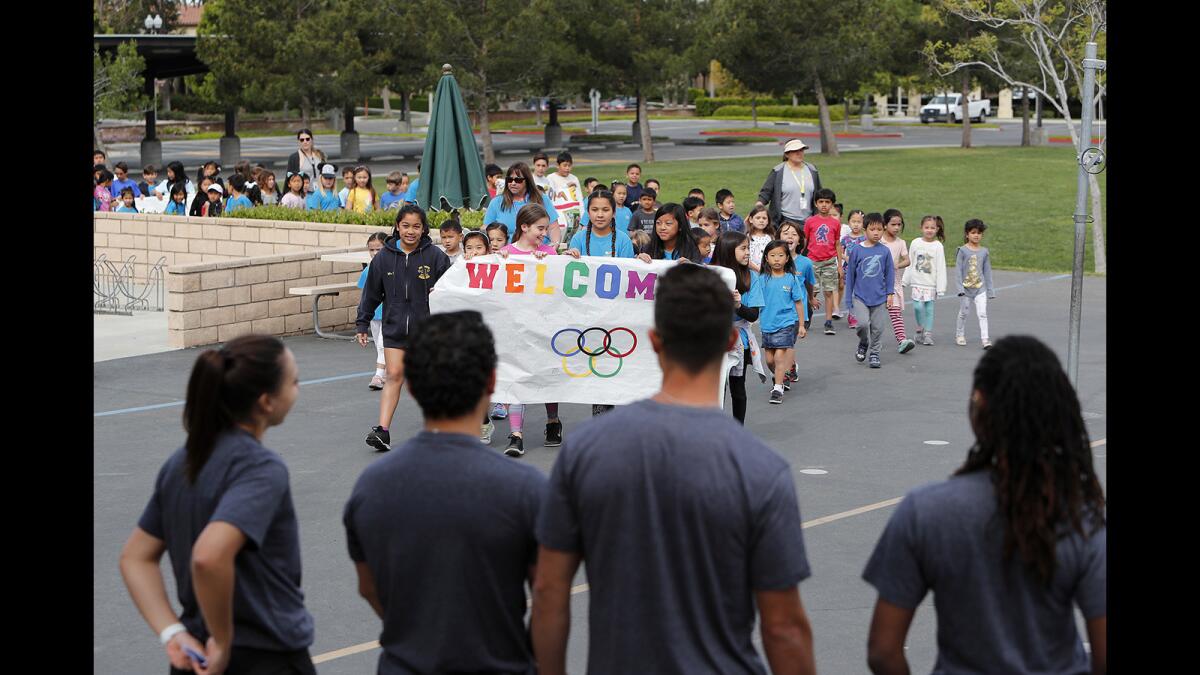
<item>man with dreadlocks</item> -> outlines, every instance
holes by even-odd
[[[903,645],[916,609],[928,591],[933,590],[937,622],[938,657],[934,673],[1106,673],[1106,549],[1105,496],[1093,468],[1093,459],[1077,396],[1053,351],[1031,336],[1011,336],[998,341],[976,366],[968,412],[976,441],[964,464],[949,480],[912,490],[893,514],[862,575],[879,592],[868,641],[868,663],[873,673],[909,673]],[[1072,607],[1078,606],[1087,622],[1091,664],[1077,633]]]

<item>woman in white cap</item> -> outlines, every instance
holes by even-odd
[[[809,147],[801,139],[791,139],[784,145],[784,161],[777,165],[768,176],[758,196],[757,205],[767,206],[771,222],[777,224],[786,219],[802,224],[814,211],[814,194],[821,186],[818,169],[804,160],[804,152]]]
[[[324,152],[314,147],[314,136],[310,129],[302,128],[297,133],[299,148],[288,157],[287,172],[291,174],[304,172],[309,177],[318,175],[320,165],[326,162],[326,156]],[[315,190],[314,186],[310,184],[309,193]]]

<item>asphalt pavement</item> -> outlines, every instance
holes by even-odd
[[[865,673],[866,637],[876,593],[859,576],[898,498],[917,486],[947,477],[961,464],[972,441],[966,414],[972,371],[982,353],[974,316],[968,322],[969,347],[954,346],[953,328],[958,302],[952,297],[937,302],[935,345],[900,356],[886,330],[882,370],[870,370],[853,359],[856,339],[840,320],[835,337],[814,331],[797,346],[801,378],[781,405],[767,405],[768,385],[751,385],[747,427],[791,462],[805,528],[803,534],[814,576],[801,584],[801,594],[812,621],[818,671],[829,674]],[[379,652],[369,644],[379,636],[380,622],[359,595],[341,521],[342,508],[360,472],[378,457],[362,440],[377,415],[378,393],[367,390],[375,352],[351,344],[304,336],[284,339],[297,356],[302,382],[300,397],[286,423],[269,431],[264,442],[287,461],[300,528],[306,604],[315,617],[316,641],[311,650],[322,674],[373,673]],[[157,673],[167,667],[159,645],[128,597],[117,569],[118,552],[144,507],[162,462],[183,442],[180,418],[186,380],[198,351],[189,349],[94,362],[94,536],[93,671],[100,673]],[[1066,363],[1070,276],[995,271],[998,298],[988,303],[993,340],[1009,334],[1032,334],[1047,342]],[[1085,279],[1079,392],[1102,482],[1106,482],[1106,278]],[[930,596],[918,611],[908,641],[908,657],[914,672],[930,672],[936,655],[936,623]],[[586,671],[588,589],[582,571],[573,598],[569,672]],[[541,411],[534,405],[528,418],[527,454],[521,460],[549,473],[557,452],[540,446]],[[392,430],[398,440],[418,431],[420,413],[408,393],[403,394]],[[590,416],[587,406],[562,405],[566,437]],[[509,427],[500,420],[491,448],[500,452]],[[164,558],[163,570],[172,599],[175,586]],[[912,308],[906,310],[907,325],[913,327]]]

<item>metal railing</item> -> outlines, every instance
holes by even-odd
[[[132,315],[133,310],[150,311],[165,311],[165,274],[166,256],[161,257],[149,270],[143,283],[139,283],[135,276],[135,256],[130,256],[119,268],[102,253],[93,263],[94,313]]]

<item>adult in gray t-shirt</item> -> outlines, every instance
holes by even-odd
[[[1034,337],[1012,336],[1000,339],[976,366],[968,413],[977,440],[964,464],[951,479],[911,491],[893,514],[862,576],[879,591],[868,642],[868,663],[874,672],[907,672],[904,644],[915,610],[931,589],[937,616],[937,674],[998,673],[1051,673],[1069,675],[1106,671],[1106,537],[1103,491],[1095,471],[1077,396],[1054,353]],[[1089,660],[1076,629],[1074,607],[1085,617],[1092,655]]]
[[[814,193],[822,187],[817,168],[804,160],[804,151],[809,147],[798,139],[791,139],[784,147],[784,161],[774,167],[761,188],[757,198],[757,205],[767,206],[769,216],[772,222],[777,224],[786,219],[801,224],[814,212]]]
[[[731,290],[717,274],[702,266],[684,264],[659,277],[654,310],[656,327],[648,337],[664,363],[662,393],[585,422],[566,440],[553,469],[535,532],[540,546],[531,629],[540,673],[554,675],[564,672],[569,585],[582,558],[590,585],[588,671],[594,673],[766,673],[751,640],[757,609],[762,618],[763,648],[775,669],[787,662],[799,672],[812,673],[811,639],[796,584],[810,575],[792,472],[786,461],[716,406],[724,355],[739,339],[730,322],[734,309]],[[674,361],[677,351],[685,351],[690,365]]]

